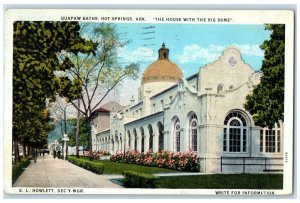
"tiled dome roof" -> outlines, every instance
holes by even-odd
[[[169,49],[166,48],[164,43],[161,48],[159,50],[159,57],[157,61],[149,65],[147,69],[144,72],[142,79],[142,84],[148,83],[151,82],[166,81],[177,82],[182,76],[183,78],[183,74],[180,68],[174,63],[170,61],[168,57],[169,53]]]

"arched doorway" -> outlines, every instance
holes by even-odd
[[[144,152],[145,136],[143,127],[140,127],[141,142],[141,152]]]
[[[137,134],[136,129],[133,129],[134,139],[134,150],[137,150]]]
[[[128,138],[128,150],[131,150],[131,138],[132,140],[129,129],[127,132]]]
[[[149,139],[149,150],[153,150],[153,129],[151,124],[148,125]]]
[[[158,150],[161,151],[159,150],[164,150],[164,133],[163,135],[164,128],[163,124],[160,122],[158,122],[157,126],[159,135],[158,133],[158,136],[159,143],[158,144]]]

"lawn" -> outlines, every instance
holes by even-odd
[[[283,174],[213,174],[211,175],[206,175],[184,176],[160,177],[159,182],[157,186],[159,188],[171,188],[194,189],[283,189]]]
[[[172,173],[179,172],[174,170],[169,169],[154,167],[143,166],[139,165],[131,164],[127,164],[109,161],[110,160],[101,160],[93,159],[93,161],[103,163],[104,165],[104,173],[102,174],[122,174],[123,171],[132,171],[144,173],[148,174],[159,173]],[[80,158],[85,159],[89,160],[90,159],[86,157],[82,157]]]

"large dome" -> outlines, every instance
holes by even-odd
[[[158,60],[148,66],[146,70],[144,71],[142,79],[142,84],[148,83],[151,82],[159,82],[163,81],[174,82],[180,81],[178,80],[183,77],[183,74],[180,68],[174,63],[169,60],[169,49],[166,48],[164,43],[161,48],[160,48],[158,52],[159,54]]]

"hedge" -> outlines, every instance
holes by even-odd
[[[104,170],[104,165],[102,163],[92,162],[94,161],[85,160],[78,158],[70,156],[68,156],[68,161],[76,165],[91,171],[98,174],[102,174]]]
[[[158,181],[158,177],[153,176],[155,175],[140,173],[133,171],[123,171],[123,173],[122,173],[125,177],[123,181],[124,181],[124,185],[125,187],[134,188],[156,188],[157,186]]]
[[[23,159],[19,162],[12,166],[12,182],[13,184],[29,165],[31,163],[32,157],[33,156],[28,156],[28,157]]]

